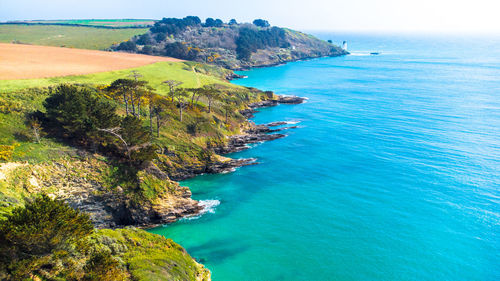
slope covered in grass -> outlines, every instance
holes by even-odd
[[[149,29],[143,28],[117,29],[103,29],[88,27],[83,27],[52,25],[35,25],[10,24],[6,25],[0,25],[0,42],[7,43],[18,42],[28,44],[52,46],[61,46],[65,47],[87,49],[104,50],[108,48],[113,44],[127,40],[133,36],[145,33]]]
[[[36,88],[52,86],[62,83],[102,84],[108,84],[119,78],[125,78],[129,77],[132,70],[139,72],[143,76],[141,79],[149,82],[149,85],[155,88],[161,93],[167,91],[166,87],[161,85],[161,82],[168,80],[177,80],[183,82],[182,87],[198,87],[209,84],[216,83],[223,83],[232,86],[232,84],[226,83],[221,79],[229,75],[232,72],[218,67],[213,67],[202,64],[191,62],[160,62],[136,68],[106,72],[82,75],[34,79],[6,80],[0,80],[0,93],[6,93],[29,88]]]

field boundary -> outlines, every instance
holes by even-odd
[[[21,25],[34,26],[38,25],[47,26],[62,26],[83,27],[89,27],[99,29],[142,29],[151,27],[153,25],[146,25],[124,26],[116,26],[94,25],[78,24],[64,23],[37,23],[17,22],[2,22],[4,23],[0,23],[0,25]]]

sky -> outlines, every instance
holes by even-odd
[[[230,0],[83,0],[0,0],[0,21],[40,19],[72,19],[137,18],[160,19],[164,17],[183,17],[189,15],[195,15],[203,19],[208,17],[219,18],[225,21],[234,18],[240,22],[250,22],[256,18],[265,18],[273,25],[293,28],[300,30],[350,31],[409,32],[440,32],[463,33],[475,32],[488,33],[500,33],[500,0],[342,0],[250,0],[244,1]]]

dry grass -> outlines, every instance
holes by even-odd
[[[124,53],[89,50],[54,47],[29,45],[0,43],[0,80],[26,79],[56,77],[61,76],[86,74],[124,69],[137,67],[161,61],[171,61],[169,62],[182,61],[173,58]]]

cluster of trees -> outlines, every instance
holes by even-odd
[[[255,19],[253,22],[253,24],[259,27],[263,27],[264,28],[270,27],[270,25],[268,21],[267,20],[259,19]]]
[[[140,119],[137,115],[136,109],[140,110],[140,103],[137,94],[141,85],[140,81],[130,80],[135,83],[125,82],[121,89],[128,87],[132,94],[124,94],[127,104],[133,104],[133,110],[127,109],[127,115],[123,117],[117,114],[116,104],[109,100],[100,96],[93,89],[71,85],[62,84],[52,90],[50,95],[43,103],[47,113],[39,112],[35,114],[39,120],[43,120],[43,128],[50,134],[70,141],[80,146],[112,154],[125,160],[131,164],[138,165],[151,160],[155,157],[155,152],[151,142],[151,137],[147,128],[143,127]],[[117,93],[121,93],[118,89]]]
[[[269,47],[277,47],[286,48],[290,46],[290,43],[286,39],[286,34],[284,29],[278,27],[274,27],[267,29],[260,30],[246,27],[239,30],[239,35],[236,41],[237,46],[236,50],[238,55],[238,59],[245,60],[249,60],[252,52]]]
[[[182,19],[174,18],[165,18],[155,23],[153,27],[149,30],[153,33],[161,33],[171,35],[175,35],[183,31],[190,26],[197,26],[201,25],[201,21],[199,17],[193,16],[188,16]]]
[[[192,109],[199,108],[195,112],[205,109],[207,113],[211,113],[215,102],[220,101],[219,109],[224,111],[226,125],[229,116],[241,99],[220,85],[209,85],[197,88],[181,88],[182,81],[168,80],[162,83],[168,90],[168,96],[159,95],[146,81],[140,80],[141,75],[133,70],[129,78],[117,79],[108,86],[98,90],[83,86],[63,84],[51,89],[49,97],[42,103],[45,108],[45,113],[39,111],[30,115],[28,119],[33,130],[34,138],[39,139],[42,132],[58,138],[67,140],[79,146],[117,157],[132,166],[137,167],[156,158],[156,148],[153,144],[154,136],[159,137],[162,128],[168,119],[177,117],[179,121],[183,123],[183,114],[188,107]],[[205,118],[194,118],[196,124],[190,124],[191,132],[195,132],[199,123],[206,122]],[[206,105],[200,104],[199,101],[202,97]]]
[[[164,55],[181,59],[190,60],[195,60],[200,52],[200,49],[196,48],[193,48],[184,44],[180,42],[173,42],[175,43],[166,44],[164,48]]]
[[[130,52],[136,52],[137,50],[137,48],[136,43],[130,40],[129,41],[121,42],[116,48],[116,50]]]
[[[121,280],[126,280],[128,275],[117,260],[111,256],[110,252],[104,251],[91,242],[89,238],[95,231],[88,215],[80,212],[60,201],[51,199],[44,194],[34,199],[27,201],[23,207],[17,207],[5,219],[0,221],[0,280]]]

